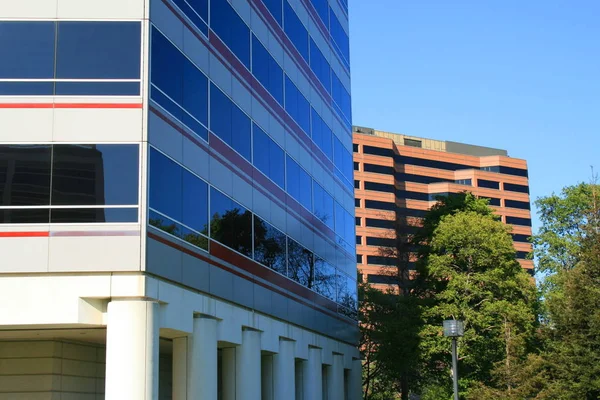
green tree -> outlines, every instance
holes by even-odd
[[[541,226],[537,234],[533,236],[534,252],[537,263],[536,267],[538,272],[548,275],[546,290],[549,290],[561,276],[560,272],[572,269],[580,261],[582,242],[585,236],[584,226],[587,222],[587,218],[592,202],[592,194],[594,190],[598,190],[598,185],[581,183],[576,185],[565,187],[560,194],[555,194],[537,199],[535,203],[537,208]]]
[[[389,325],[390,306],[389,297],[381,291],[373,288],[367,283],[359,282],[358,292],[359,296],[359,315],[361,336],[359,346],[361,351],[363,383],[363,400],[392,400],[397,392],[397,381],[379,357],[383,355],[380,351],[382,342],[387,341],[385,326]]]
[[[545,331],[549,338],[545,354],[547,364],[551,366],[552,374],[545,391],[551,395],[539,398],[574,399],[600,399],[600,223],[599,186],[581,184],[574,187],[564,188],[562,197],[552,196],[538,200],[538,204],[557,204],[561,205],[540,209],[543,225],[535,242],[538,254],[545,256],[546,264],[553,266],[547,269],[551,274],[548,278],[551,283],[546,292],[547,321]]]
[[[414,257],[414,230],[421,227],[415,226],[415,221],[397,213],[394,222],[394,229],[390,237],[393,246],[380,246],[379,253],[387,260],[391,260],[387,266],[383,267],[380,273],[389,277],[390,286],[388,290],[384,291],[385,310],[384,323],[379,325],[383,340],[377,350],[379,363],[393,377],[398,391],[402,400],[407,400],[411,392],[415,392],[418,385],[418,375],[419,367],[417,361],[419,357],[419,333],[422,325],[421,310],[421,300],[411,261]]]
[[[466,394],[481,382],[494,382],[493,374],[500,362],[504,364],[506,379],[496,381],[509,391],[515,385],[513,367],[515,360],[525,357],[536,327],[536,305],[537,293],[531,278],[522,269],[516,259],[509,227],[502,224],[487,205],[485,200],[475,198],[472,194],[464,193],[441,201],[425,218],[423,231],[419,239],[420,243],[418,269],[424,290],[423,295],[431,304],[422,311],[425,323],[421,333],[422,374],[424,386],[433,387],[437,386],[448,387],[450,383],[450,341],[442,335],[442,321],[447,318],[455,318],[465,321],[465,336],[459,340],[461,390]]]

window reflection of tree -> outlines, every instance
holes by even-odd
[[[325,212],[323,212],[316,210],[313,214],[327,226],[333,229],[333,215]]]
[[[247,256],[251,256],[254,238],[254,260],[278,272],[285,274],[290,278],[308,288],[340,304],[339,312],[350,317],[356,318],[357,299],[356,282],[347,276],[336,271],[333,266],[267,223],[258,217],[254,216],[254,232],[252,224],[252,213],[246,210],[242,211],[238,207],[227,211],[222,215],[214,212],[210,222],[211,238]],[[208,249],[208,240],[205,235],[207,230],[203,230],[202,234],[192,231],[165,217],[152,213],[149,224],[204,249]],[[286,239],[287,241],[287,269],[286,266]]]
[[[257,217],[255,215],[254,220],[254,259],[267,267],[285,275],[287,271],[286,264],[286,236],[282,233]]]
[[[335,300],[335,271],[333,267],[320,258],[314,256],[312,252],[292,240],[288,240],[288,276],[292,279],[332,300]]]
[[[342,310],[347,316],[355,317],[358,304],[357,297],[357,288],[356,283],[353,279],[343,274],[339,273],[336,275],[337,297],[337,303],[346,308],[346,310]]]
[[[319,257],[315,257],[315,263],[314,280],[313,289],[318,293],[334,301],[335,301],[336,286],[335,277],[335,271],[334,267]]]
[[[288,277],[301,284],[309,288],[312,288],[314,279],[314,270],[315,266],[313,253],[294,241],[290,239],[288,241]]]
[[[222,215],[218,213],[214,213],[210,222],[210,234],[211,238],[249,257],[252,257],[252,213],[247,210],[242,211],[239,207],[225,211]]]
[[[189,243],[205,250],[208,250],[208,238],[204,235],[186,228],[171,220],[154,213],[151,214],[155,214],[149,218],[149,224],[167,233],[180,238]],[[206,227],[202,232],[206,235]]]

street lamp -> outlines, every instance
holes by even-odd
[[[459,400],[458,391],[458,380],[457,357],[457,338],[464,336],[464,325],[463,321],[452,319],[454,320],[447,320],[443,321],[444,336],[452,338],[452,353],[453,375],[454,396],[454,400]]]

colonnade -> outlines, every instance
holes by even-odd
[[[173,339],[173,365],[172,400],[357,400],[361,398],[361,383],[360,360],[345,361],[343,354],[332,353],[328,364],[323,363],[323,349],[311,346],[298,357],[298,343],[291,338],[279,337],[278,352],[265,352],[261,347],[261,335],[266,333],[250,327],[242,327],[241,344],[235,345],[220,343],[218,339],[219,319],[206,315],[195,315],[193,322],[193,333]],[[105,399],[110,400],[124,399],[133,400],[159,400],[158,382],[160,321],[158,302],[144,300],[110,301],[107,312],[106,375]]]

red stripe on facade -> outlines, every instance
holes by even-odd
[[[38,231],[28,232],[22,231],[24,232],[0,232],[0,238],[15,238],[36,237],[48,237],[50,232],[46,231]]]
[[[144,105],[141,103],[0,103],[0,109],[141,109]]]

